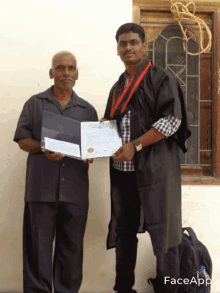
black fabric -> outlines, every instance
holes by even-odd
[[[172,137],[185,154],[186,151],[185,142],[189,137],[191,133],[188,126],[186,110],[185,103],[182,91],[180,86],[176,79],[170,74],[161,68],[157,66],[152,65],[149,69],[146,75],[139,85],[132,97],[130,104],[135,103],[134,100],[136,99],[140,105],[140,109],[146,115],[145,120],[145,125],[143,126],[145,131],[150,129],[152,124],[157,121],[162,117],[173,116],[177,118],[181,118],[181,125],[178,130]],[[110,92],[105,111],[104,117],[109,120],[114,119],[120,119],[126,112],[126,111],[119,115],[118,116],[110,117],[111,108],[112,104],[113,92],[117,90],[123,86],[123,81],[124,79],[122,74],[112,88]],[[146,120],[148,116],[151,116],[151,119]],[[147,58],[145,62],[148,62]]]
[[[140,201],[138,193],[138,189],[134,172],[128,172],[125,177],[125,172],[114,169],[113,171],[113,175],[117,183],[119,193],[113,195],[112,199],[112,203],[114,207],[114,214],[117,221],[116,230],[117,235],[116,240],[116,279],[114,289],[115,291],[124,292],[124,291],[129,292],[131,291],[135,281],[134,271],[135,269],[137,253],[137,246],[138,240],[136,235],[138,231],[140,216]]]
[[[25,203],[23,234],[23,247],[24,251],[23,256],[24,293],[52,293],[52,281],[53,279],[55,293],[77,293],[80,287],[82,280],[83,239],[87,218],[88,205],[80,206],[68,203],[58,202],[60,203]],[[53,265],[52,264],[53,241],[55,238],[55,245]]]
[[[155,293],[161,293],[159,292],[168,293],[175,293],[177,289],[178,285],[172,284],[170,282],[165,285],[164,276],[168,276],[171,278],[177,279],[179,275],[180,271],[179,252],[179,248],[180,247],[176,246],[168,249],[168,251],[166,254],[158,255],[156,259],[157,259],[157,263],[156,267],[157,271],[157,277],[154,279],[150,279],[152,284],[154,285],[154,289]]]
[[[29,153],[27,161],[27,169],[26,184],[25,201],[30,202],[54,202],[59,200],[65,202],[70,202],[76,204],[87,204],[88,200],[88,165],[81,161],[69,157],[65,157],[60,161],[54,161],[48,160],[44,153],[40,152],[36,153]],[[97,114],[93,106],[79,97],[73,92],[71,101],[70,101],[63,110],[61,105],[55,97],[51,87],[44,92],[33,96],[26,102],[21,113],[18,123],[14,138],[14,141],[17,142],[23,138],[31,137],[37,141],[41,142],[41,134],[43,110],[77,120],[78,121],[97,121],[98,119]]]
[[[148,282],[152,284],[154,288],[154,292],[157,293],[163,292],[166,293],[198,293],[202,292],[211,293],[210,285],[206,286],[206,277],[200,269],[201,265],[205,267],[209,277],[211,280],[212,272],[212,261],[208,251],[204,244],[199,241],[193,229],[188,227],[189,228],[183,228],[183,232],[186,231],[190,234],[183,233],[183,237],[181,242],[178,246],[170,248],[165,255],[161,255],[157,257],[157,277],[154,279],[149,279]],[[200,283],[200,286],[198,286],[198,272],[199,274],[199,278],[204,279],[204,284]],[[188,282],[184,283],[184,280],[188,280]]]
[[[112,178],[116,181],[118,193],[113,193],[111,198],[114,212],[114,216],[117,224],[115,228],[116,234],[116,282],[114,288],[115,291],[122,292],[129,292],[133,286],[135,281],[135,277],[134,272],[136,263],[138,238],[136,236],[138,231],[140,216],[140,208],[141,208],[138,188],[136,179],[135,172],[125,172],[114,169],[112,169]],[[169,284],[164,287],[164,275],[170,276],[173,278],[178,278],[180,269],[179,266],[179,250],[178,246],[169,248],[166,254],[157,255],[156,259],[157,279],[151,279],[152,284],[154,284],[155,293],[160,293],[162,289],[162,293],[174,293],[177,287]]]
[[[149,60],[145,59],[143,59],[140,65],[135,73],[134,77],[132,77],[133,79],[128,89],[126,89],[127,91],[124,96],[122,100],[118,106],[117,109],[115,109],[113,116],[110,118],[115,119],[117,119],[124,115],[127,111],[126,110],[122,111],[124,104],[126,104],[132,91],[136,86],[136,84],[141,75],[148,65],[149,67],[150,65],[150,64]],[[115,103],[112,103],[111,105],[114,109],[114,106],[118,99],[119,99],[123,92],[122,90],[124,87],[124,74],[123,74],[120,76],[115,88],[114,89],[111,93],[112,95],[110,98],[111,101],[115,101]],[[146,73],[145,74],[148,72],[146,71],[145,70]],[[131,97],[132,98],[133,94]]]
[[[82,265],[83,239],[87,217],[88,207],[88,165],[81,161],[71,158],[65,157],[60,161],[51,161],[41,152],[36,153],[31,153],[28,155],[27,166],[24,223],[23,231],[24,287],[24,293],[41,293],[52,292],[52,278],[53,280],[55,293],[77,293],[81,284],[82,278]],[[40,142],[41,138],[42,116],[44,110],[80,121],[98,121],[97,114],[93,106],[79,97],[73,92],[72,98],[63,110],[58,100],[54,96],[52,87],[44,92],[33,96],[26,102],[20,116],[14,138],[15,143],[24,138],[31,137]],[[54,238],[55,244],[54,258],[52,260],[52,251]]]
[[[207,272],[210,278],[212,277],[212,261],[209,253],[207,249],[204,244],[199,241],[193,229],[189,227],[185,228],[184,227],[182,232],[187,231],[189,235],[183,233],[183,238],[181,243],[179,246],[180,268],[180,272],[179,276],[184,279],[184,278],[188,278],[190,281],[193,277],[197,279],[197,274],[200,265],[205,266]],[[188,292],[193,293],[198,293],[201,288],[207,292],[205,293],[210,293],[211,291],[210,286],[205,287],[203,284],[199,287],[194,283],[190,284],[178,286],[178,293]],[[204,276],[200,276],[201,279]]]
[[[151,66],[146,75],[135,92],[130,102],[131,118],[131,140],[138,138],[150,129],[153,123],[163,117],[172,116],[181,118],[183,125],[180,131],[168,138],[145,147],[139,152],[135,153],[133,160],[135,168],[135,174],[137,182],[142,211],[139,231],[148,231],[150,235],[155,255],[165,254],[170,247],[176,246],[181,242],[182,236],[181,193],[181,183],[180,166],[179,147],[185,152],[185,139],[189,137],[190,133],[188,127],[184,99],[180,88],[175,78],[169,75],[162,69],[156,66]],[[112,214],[109,226],[109,232],[107,242],[107,249],[115,247],[115,239],[116,235],[114,227],[116,226],[114,215],[114,208],[112,205]],[[117,185],[112,175],[112,158],[110,162],[111,186],[111,194],[118,193]],[[110,118],[111,99],[108,99],[105,115],[106,120]]]

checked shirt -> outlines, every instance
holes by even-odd
[[[152,127],[153,127],[161,133],[166,136],[166,138],[174,134],[178,129],[181,123],[181,119],[172,116],[168,116],[160,119],[153,124],[152,123]],[[123,117],[121,121],[120,126],[122,137],[122,145],[123,145],[130,142],[130,117],[131,111],[129,110]],[[134,171],[134,166],[133,161],[121,161],[123,162],[114,161],[113,163],[113,167],[118,170],[126,172],[129,172]],[[125,83],[124,88],[128,84],[130,77],[125,73]]]

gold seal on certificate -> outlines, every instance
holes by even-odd
[[[94,152],[94,148],[88,148],[87,151],[89,153],[93,153]]]
[[[41,146],[45,149],[54,152],[60,153],[66,156],[81,160],[84,159],[108,157],[112,156],[121,146],[122,142],[118,132],[116,120],[100,122],[82,122],[43,110],[43,115],[41,137]]]

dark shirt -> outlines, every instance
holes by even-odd
[[[25,200],[29,202],[53,202],[57,201],[68,202],[78,204],[88,204],[88,163],[68,157],[64,157],[61,161],[51,161],[41,152],[36,153],[29,153],[27,164],[26,189],[25,196]],[[21,113],[18,123],[14,139],[17,143],[20,139],[30,137],[40,142],[41,140],[42,115],[44,110],[80,121],[97,121],[98,119],[96,111],[92,105],[79,97],[73,92],[71,99],[64,109],[62,109],[61,105],[55,97],[51,87],[46,91],[33,96],[26,102]]]

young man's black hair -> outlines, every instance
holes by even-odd
[[[119,36],[121,35],[121,34],[130,32],[137,33],[139,36],[143,44],[145,41],[145,34],[144,30],[140,25],[133,23],[126,23],[119,27],[119,28],[116,33],[116,39],[118,43]]]

